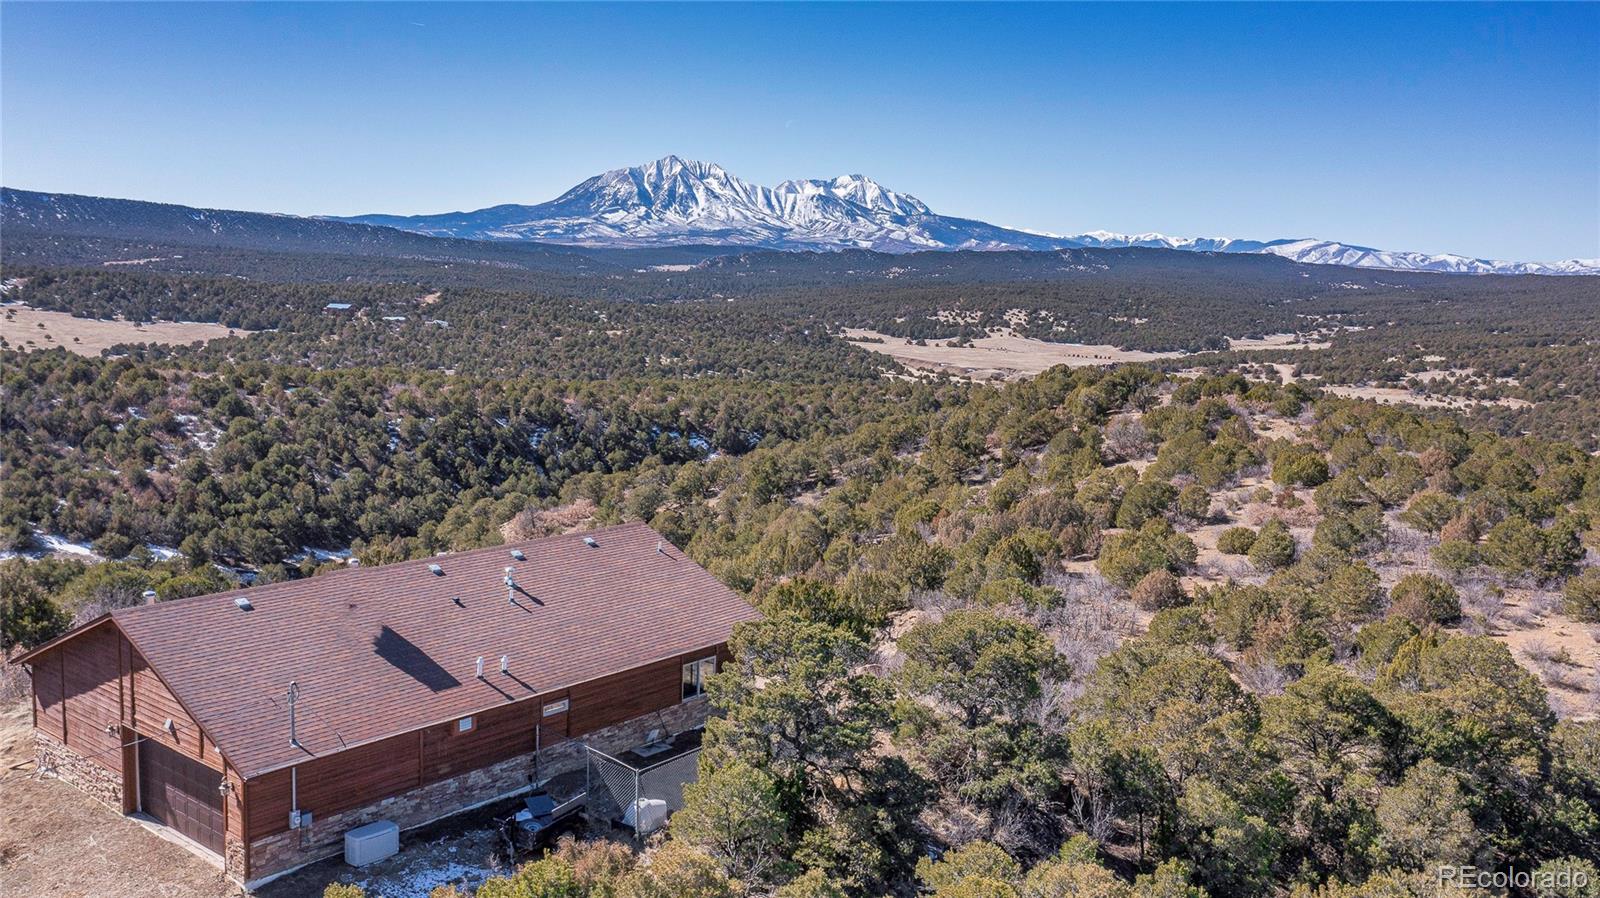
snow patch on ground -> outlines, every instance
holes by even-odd
[[[422,858],[419,862],[393,874],[354,882],[373,898],[415,898],[426,895],[437,886],[466,883],[474,888],[494,873],[483,866],[451,862],[436,866],[429,858]]]

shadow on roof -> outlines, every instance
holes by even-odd
[[[440,692],[460,685],[460,681],[435,661],[426,652],[386,625],[372,642],[375,653],[396,668],[434,692]]]

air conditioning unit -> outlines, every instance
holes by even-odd
[[[358,867],[365,866],[392,856],[398,851],[399,831],[397,824],[391,821],[382,820],[347,831],[345,835],[344,857],[347,864]]]

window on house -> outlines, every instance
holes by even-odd
[[[459,719],[457,725],[458,732],[464,733],[471,731],[474,727],[474,718],[469,716]]]
[[[684,700],[690,699],[704,694],[706,690],[706,681],[716,670],[716,658],[713,656],[684,664],[682,668],[682,696]]]

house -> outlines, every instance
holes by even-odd
[[[704,678],[717,668],[733,626],[758,615],[747,603],[643,524],[624,525],[389,565],[349,568],[306,579],[113,611],[19,657],[32,678],[34,725],[40,765],[121,811],[152,818],[214,855],[230,876],[251,885],[341,850],[345,831],[384,818],[408,829],[528,788],[536,778],[582,766],[585,744],[610,752],[641,744],[650,731],[684,732],[704,723]]]

